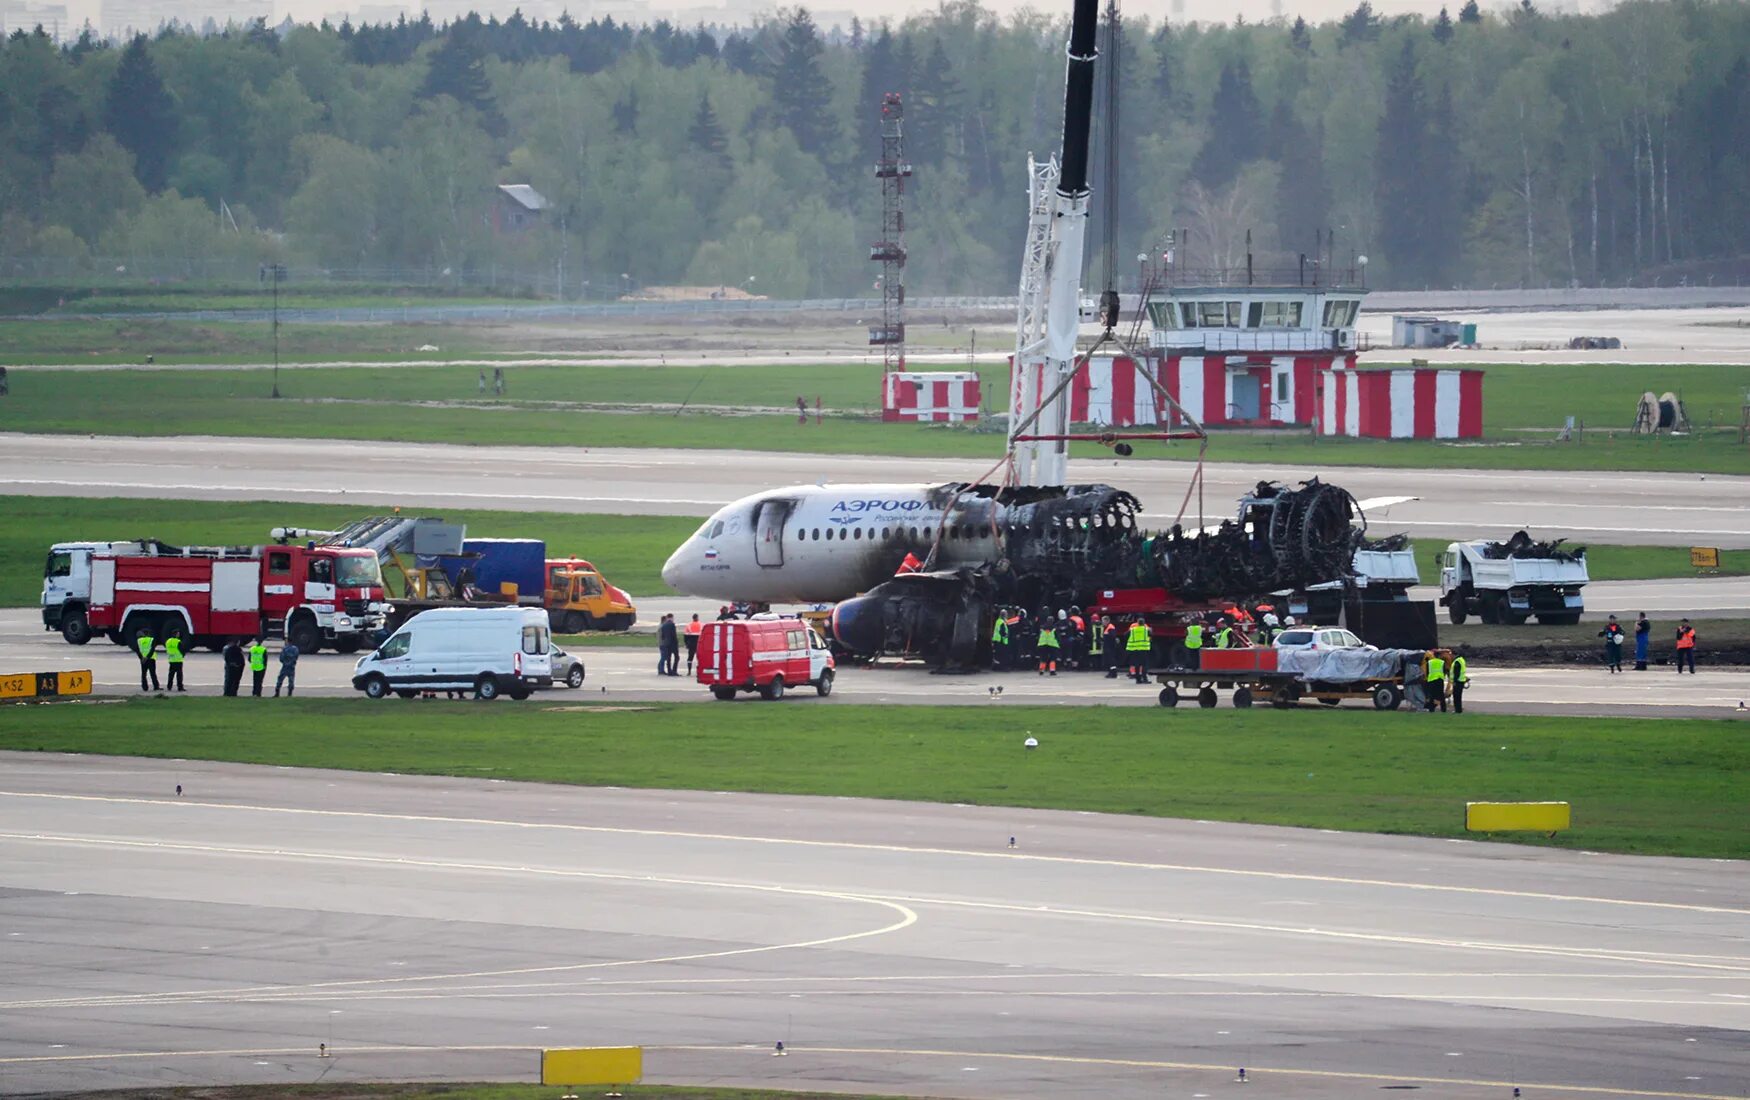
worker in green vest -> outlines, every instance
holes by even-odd
[[[1215,633],[1215,648],[1222,649],[1233,648],[1233,632],[1226,618],[1222,617],[1218,621]]]
[[[1192,621],[1185,626],[1184,646],[1188,667],[1195,670],[1200,664],[1200,652],[1204,644],[1204,624],[1199,621]]]
[[[1003,609],[997,609],[990,637],[992,649],[993,668],[1002,669],[1008,666],[1008,652],[1010,636],[1008,623]]]
[[[1460,650],[1454,656],[1450,671],[1451,693],[1454,713],[1463,714],[1463,695],[1468,682],[1468,671],[1467,650]]]
[[[1126,648],[1130,674],[1137,683],[1147,683],[1152,643],[1152,633],[1144,620],[1139,617],[1130,626],[1126,641]]]
[[[1049,668],[1049,676],[1057,676],[1057,663],[1060,647],[1057,631],[1057,620],[1042,612],[1036,646],[1038,661],[1038,670],[1040,675],[1046,675]]]
[[[1447,712],[1447,704],[1445,692],[1446,677],[1445,660],[1433,651],[1428,651],[1426,658],[1425,699],[1425,709],[1430,712],[1434,711],[1437,704],[1440,711]]]
[[[161,691],[157,670],[157,661],[155,655],[157,642],[150,630],[146,628],[137,635],[135,643],[140,662],[141,691]]]
[[[1105,665],[1103,625],[1098,616],[1090,613],[1087,622],[1088,663],[1085,667],[1099,669]]]
[[[166,690],[185,692],[184,677],[184,663],[183,640],[179,634],[173,632],[165,639],[164,646],[167,656],[167,669]]]
[[[263,637],[257,636],[250,645],[247,652],[253,683],[252,694],[258,698],[262,695],[263,684],[267,668],[267,649]]]

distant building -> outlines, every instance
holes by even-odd
[[[550,205],[544,196],[528,184],[505,184],[499,186],[487,220],[496,234],[513,235],[523,232],[539,223],[543,213]]]

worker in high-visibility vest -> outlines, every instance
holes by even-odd
[[[1143,619],[1139,617],[1130,626],[1126,643],[1126,648],[1130,674],[1137,683],[1148,683],[1147,676],[1152,645],[1152,633]]]
[[[184,679],[184,661],[183,642],[180,636],[173,632],[165,639],[164,646],[167,657],[167,669],[166,690],[185,692]]]
[[[1204,644],[1204,624],[1199,621],[1192,621],[1185,626],[1184,646],[1187,660],[1187,668],[1196,669],[1200,666],[1200,652]]]
[[[1108,614],[1102,621],[1099,629],[1102,650],[1107,671],[1106,678],[1116,678],[1118,674],[1120,646],[1120,641],[1117,620]]]
[[[1057,632],[1057,621],[1045,613],[1042,618],[1036,645],[1039,675],[1046,675],[1049,667],[1049,676],[1057,676],[1057,663],[1060,647]]]
[[[141,691],[161,691],[157,670],[157,662],[155,657],[156,639],[149,630],[143,630],[137,635],[135,643],[140,662]]]
[[[1685,617],[1677,628],[1675,645],[1677,672],[1682,673],[1686,663],[1691,674],[1695,674],[1694,652],[1696,639],[1694,629]]]
[[[1431,713],[1438,707],[1441,712],[1448,711],[1445,691],[1446,681],[1445,661],[1436,652],[1428,651],[1425,661],[1425,709]]]
[[[1463,696],[1469,681],[1468,672],[1467,650],[1460,650],[1454,656],[1450,671],[1451,694],[1454,714],[1463,714]]]
[[[1226,618],[1222,617],[1218,619],[1214,642],[1214,648],[1223,649],[1233,648],[1233,630]]]
[[[253,682],[252,695],[260,698],[267,669],[267,649],[263,637],[257,636],[248,648],[247,654]]]
[[[995,616],[990,637],[992,652],[992,660],[993,668],[1001,669],[1007,667],[1007,652],[1009,644],[1009,625],[1003,609],[998,609]]]

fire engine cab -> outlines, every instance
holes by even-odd
[[[219,646],[226,638],[282,635],[307,655],[325,646],[344,652],[358,651],[384,623],[383,583],[377,554],[371,550],[309,544],[187,549],[173,555],[97,554],[91,558],[90,629],[129,646],[143,633],[162,638],[178,633],[190,645]]]
[[[820,697],[831,693],[836,664],[824,640],[803,619],[766,614],[739,620],[725,620],[704,624],[697,650],[697,682],[709,687],[716,699],[727,701],[743,691],[757,691],[765,700],[780,700],[788,687],[813,686]]]

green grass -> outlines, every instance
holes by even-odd
[[[1065,809],[1435,836],[1459,836],[1466,800],[1566,800],[1574,803],[1576,828],[1556,839],[1518,838],[1527,843],[1653,854],[1729,857],[1750,856],[1750,742],[1741,723],[1684,719],[1651,721],[1384,712],[1158,711],[1008,707],[997,709],[703,702],[577,712],[560,697],[522,704],[368,702],[361,699],[307,699],[250,710],[250,737],[237,737],[238,707],[230,699],[149,699],[20,707],[0,728],[0,749],[117,754],[650,788],[756,791]],[[1029,733],[1042,742],[1034,753],[1020,747]]]
[[[345,505],[99,498],[16,497],[6,497],[0,516],[0,606],[27,606],[39,603],[45,554],[51,542],[155,537],[176,545],[264,544],[272,527],[289,525],[325,528],[387,511],[394,501]],[[586,556],[613,583],[635,596],[672,594],[659,578],[666,555],[697,528],[697,518],[444,509],[407,509],[410,514],[435,515],[466,524],[471,537],[542,537],[553,554]]]
[[[477,367],[410,367],[280,371],[281,401],[268,397],[271,380],[261,371],[114,371],[97,378],[79,373],[14,371],[11,395],[0,408],[0,426],[6,430],[147,435],[201,434],[569,446],[652,446],[946,457],[995,462],[1001,451],[1001,436],[960,427],[881,423],[867,418],[839,418],[799,427],[793,416],[670,415],[677,403],[781,406],[818,395],[831,410],[856,412],[876,407],[878,368],[865,364],[639,369],[586,366],[511,369],[509,396],[489,411],[478,408]],[[1750,451],[1725,430],[1654,439],[1596,429],[1602,418],[1626,423],[1643,388],[1682,388],[1699,423],[1736,423],[1742,367],[1573,367],[1492,366],[1486,391],[1491,438],[1481,444],[1311,438],[1304,432],[1218,434],[1209,447],[1212,460],[1324,466],[1377,465],[1437,468],[1604,470],[1623,469],[1750,474]],[[429,340],[459,356],[453,338],[478,339],[479,329],[453,329],[445,335],[417,326],[313,326],[299,356],[370,359]],[[1517,430],[1556,424],[1569,407],[1595,425],[1578,444]],[[624,414],[542,406],[551,401],[650,404],[650,413]],[[1188,443],[1144,443],[1137,448],[1141,458],[1193,459],[1198,451]],[[986,368],[987,392],[1001,406],[1005,371]],[[1080,443],[1076,455],[1109,458],[1110,451]],[[262,360],[262,346],[253,345],[243,358]]]
[[[155,319],[121,320],[77,319],[0,322],[0,367],[27,364],[143,364],[150,355],[160,364],[223,364],[272,362],[273,349],[271,327],[263,322],[203,322]],[[493,330],[479,325],[385,324],[281,324],[280,357],[283,364],[304,361],[370,361],[496,355]],[[428,344],[444,349],[438,353],[420,353],[417,349]],[[130,377],[158,377],[158,372],[140,372]],[[19,374],[13,373],[15,392]]]

